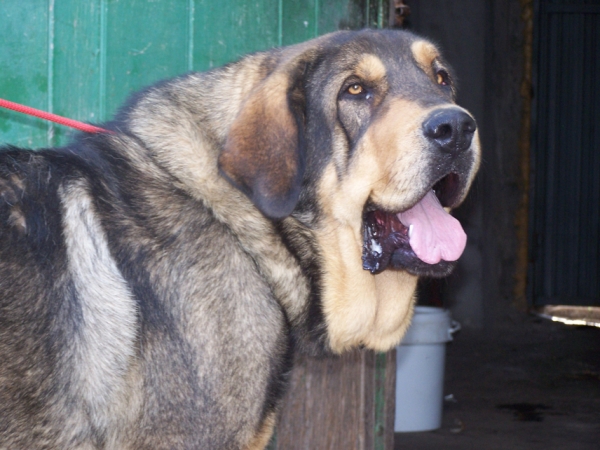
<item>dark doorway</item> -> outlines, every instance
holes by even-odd
[[[532,147],[530,221],[530,256],[528,290],[530,304],[534,306],[554,304],[571,305],[600,305],[600,77],[600,0],[537,0],[535,24],[532,135]]]

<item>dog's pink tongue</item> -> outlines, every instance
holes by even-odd
[[[441,205],[434,192],[430,191],[418,204],[406,211],[398,214],[398,218],[405,226],[409,227],[409,242],[417,257],[428,264],[437,264],[440,260],[455,261],[460,257],[466,245],[466,235],[459,221],[446,212]]]

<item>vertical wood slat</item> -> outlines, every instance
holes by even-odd
[[[396,399],[396,350],[394,349],[384,354],[380,354],[376,355],[377,361],[375,376],[376,377],[375,392],[375,418],[373,444],[374,450],[392,450],[394,447],[394,430]]]
[[[108,26],[106,56],[107,71],[106,88],[106,110],[114,112],[133,91],[162,79],[186,72],[188,67],[188,53],[189,37],[187,28],[188,18],[188,2],[129,0],[107,2],[107,18]]]
[[[250,2],[246,0],[231,0],[226,6],[213,0],[197,0],[195,4],[194,37],[194,70],[205,70],[213,67],[217,67],[236,59],[247,53],[276,46],[279,42],[279,0],[267,0],[263,2]]]
[[[47,100],[47,104],[46,111],[53,113],[54,111],[54,58],[55,36],[55,0],[48,0],[48,18],[47,29],[48,33],[47,38],[48,46],[47,69],[47,83],[48,87]],[[55,139],[55,125],[51,122],[47,122],[47,140],[46,145],[49,147],[54,145]]]
[[[287,1],[282,4],[283,9],[282,16],[282,45],[288,45],[311,39],[317,36],[318,30],[318,19],[319,15],[318,0],[307,0],[303,2],[291,2]]]
[[[22,2],[12,1],[0,2],[0,14],[2,18],[2,25],[0,29],[0,40],[2,44],[0,54],[0,94],[6,99],[40,109],[46,109],[48,105],[48,31],[48,0],[37,0],[24,7]],[[48,125],[45,121],[6,110],[0,110],[0,130],[2,141],[26,147],[46,146]]]
[[[83,2],[76,0],[61,0],[55,2],[55,25],[53,81],[54,85],[54,113],[87,122],[97,122],[103,119],[100,114],[102,94],[101,89],[101,53],[102,49],[101,40],[101,2]],[[55,144],[65,143],[73,131],[67,128],[56,126],[55,131],[56,136]]]
[[[192,71],[194,67],[194,57],[195,35],[195,16],[196,12],[195,7],[195,0],[188,0],[187,13],[187,38],[188,42],[187,49],[187,71]]]
[[[367,0],[362,2],[343,0],[331,0],[327,1],[321,0],[318,4],[318,31],[319,35],[335,31],[341,29],[357,29],[365,26],[365,12],[362,3],[370,4],[374,0]]]
[[[395,406],[395,351],[380,356],[368,351],[354,351],[338,357],[319,359],[297,356],[292,374],[289,389],[285,398],[277,430],[276,443],[270,448],[280,450],[328,449],[361,450],[393,450],[393,426]]]
[[[100,20],[99,37],[99,54],[100,58],[99,63],[99,72],[100,76],[98,93],[99,97],[99,102],[98,115],[99,119],[103,121],[108,119],[106,103],[106,88],[107,70],[106,55],[108,27],[107,10],[107,0],[100,0],[99,9]]]

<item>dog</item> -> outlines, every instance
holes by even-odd
[[[358,347],[384,351],[399,343],[410,322],[418,276],[447,276],[466,243],[463,229],[447,212],[463,201],[479,165],[480,151],[475,119],[456,103],[453,73],[434,44],[409,32],[386,30],[338,31],[301,44],[251,54],[234,63],[203,73],[192,73],[156,84],[133,96],[101,133],[78,135],[67,146],[34,151],[6,146],[0,152],[0,449],[261,449],[268,445],[295,352],[334,354]]]

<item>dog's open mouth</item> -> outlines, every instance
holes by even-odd
[[[459,176],[452,173],[439,180],[433,187],[420,201],[410,208],[399,213],[391,213],[376,209],[367,211],[364,216],[363,268],[374,274],[379,273],[388,268],[403,269],[415,275],[438,277],[446,276],[451,272],[457,259],[461,256],[466,244],[466,235],[459,222],[444,210],[444,206],[452,207],[456,203],[459,193]]]

